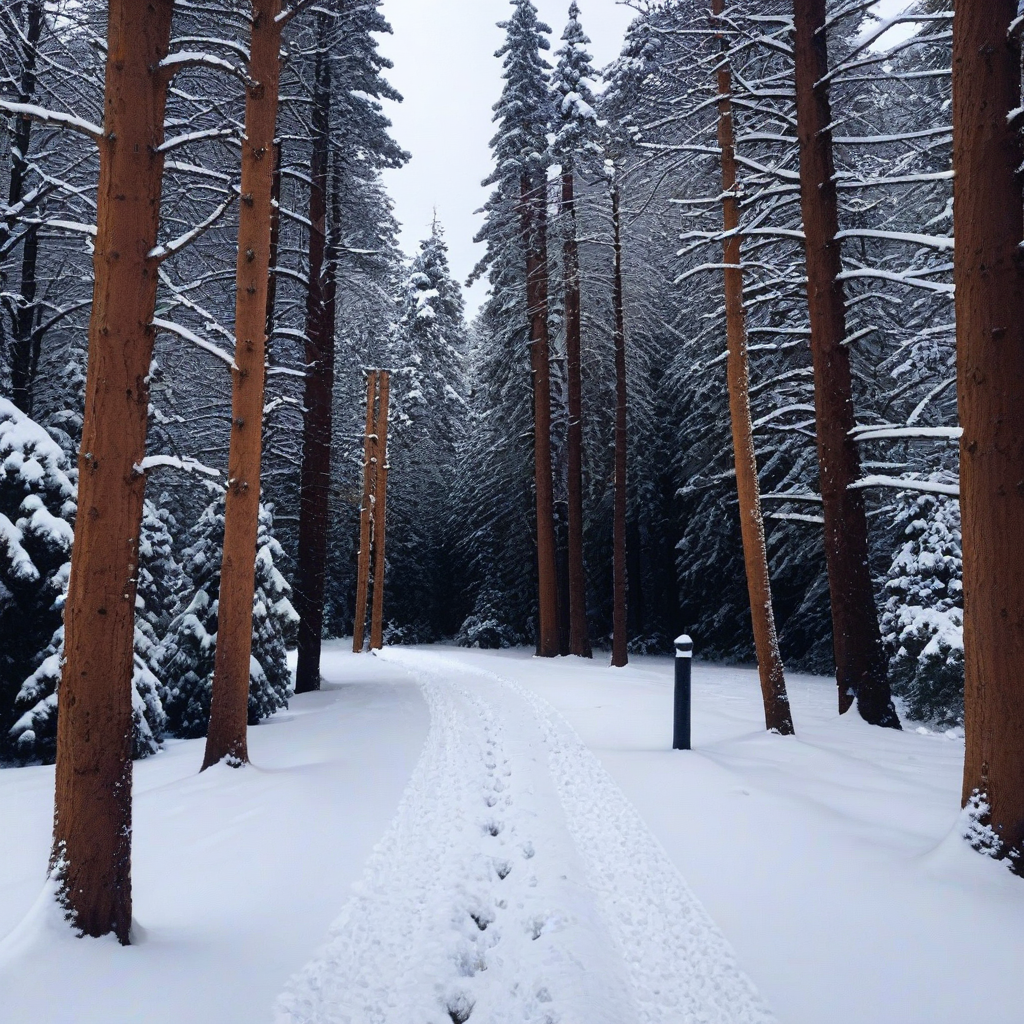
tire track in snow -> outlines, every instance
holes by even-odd
[[[773,1019],[736,963],[733,952],[619,789],[557,711],[510,679],[431,653],[402,654],[392,651],[384,656],[417,677],[432,716],[429,738],[392,825],[370,859],[364,879],[338,922],[324,951],[293,980],[277,1005],[278,1024],[595,1024],[767,1024]]]

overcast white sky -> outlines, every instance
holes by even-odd
[[[483,219],[473,213],[482,206],[488,193],[479,184],[492,170],[488,143],[494,132],[492,107],[501,93],[501,62],[492,56],[502,43],[503,33],[495,25],[512,10],[508,0],[385,0],[383,10],[394,28],[394,36],[382,38],[381,49],[396,65],[388,77],[405,98],[403,105],[387,104],[397,141],[414,156],[407,168],[386,174],[386,182],[404,229],[402,240],[404,250],[411,255],[429,230],[435,205],[447,233],[454,273],[463,283],[484,249],[471,242]],[[612,0],[579,0],[584,25],[593,42],[591,49],[597,67],[603,67],[617,55],[633,12]],[[570,0],[535,0],[541,16],[553,29],[551,54],[558,48]],[[467,298],[472,311],[482,302],[487,285],[480,283]]]

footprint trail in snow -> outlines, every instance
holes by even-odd
[[[551,706],[513,681],[430,652],[390,652],[383,656],[411,673],[420,684],[432,718],[428,741],[392,824],[368,862],[366,872],[320,955],[295,977],[277,1004],[276,1024],[716,1024],[773,1024],[773,1019],[727,943],[623,794],[568,724]]]

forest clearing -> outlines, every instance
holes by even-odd
[[[1015,0],[645,0],[0,0],[0,1024],[215,1021],[219,1024],[959,1024],[1020,1018],[1024,838],[1024,14]]]

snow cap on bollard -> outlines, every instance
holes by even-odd
[[[676,651],[676,658],[692,658],[693,654],[693,641],[690,636],[683,634],[675,639],[674,643]]]

